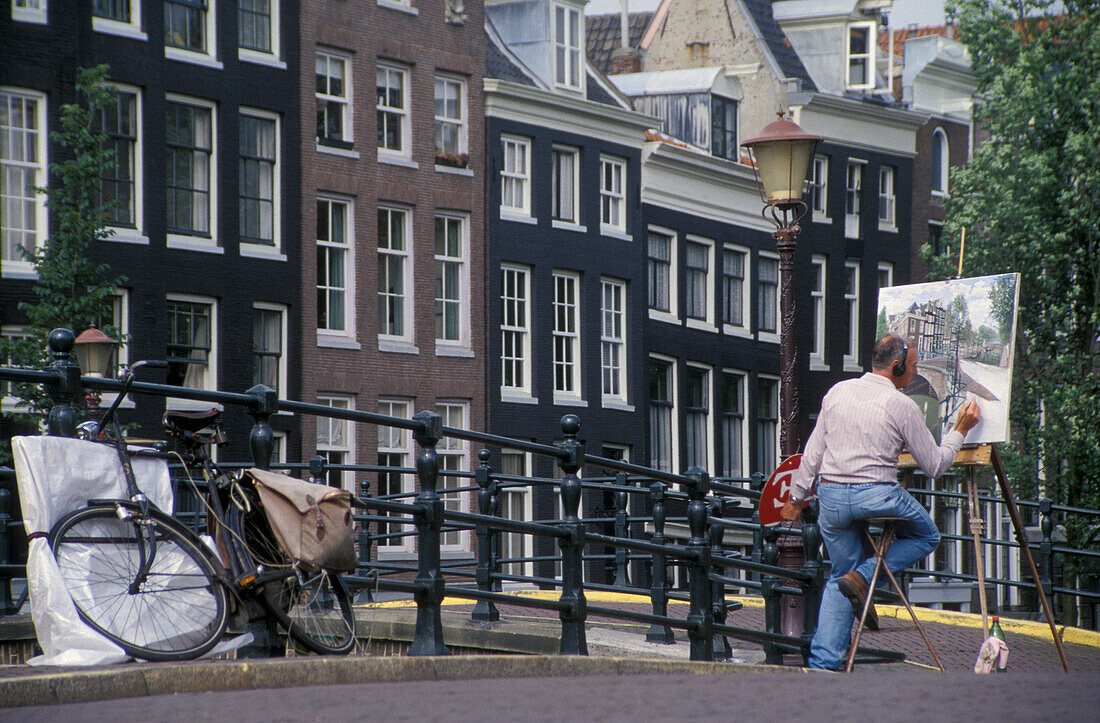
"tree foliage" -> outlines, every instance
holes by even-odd
[[[1021,494],[1033,494],[1038,482],[1057,503],[1100,508],[1100,192],[1100,2],[1072,0],[950,0],[947,7],[970,54],[981,97],[975,118],[989,139],[975,146],[968,163],[952,174],[944,237],[956,240],[966,228],[965,276],[1017,272],[1021,274],[1012,405],[1013,443],[1005,448],[1006,462]],[[952,275],[954,259],[935,258],[926,246],[932,275],[941,279]],[[992,298],[995,314],[1002,299]]]

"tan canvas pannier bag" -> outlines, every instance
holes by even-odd
[[[278,542],[285,553],[311,571],[322,569],[337,571],[353,571],[356,566],[353,538],[352,495],[346,490],[305,482],[290,476],[250,467],[244,474],[253,480],[267,518]]]

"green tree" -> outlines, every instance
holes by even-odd
[[[45,244],[33,252],[21,247],[22,254],[34,263],[37,279],[33,289],[35,300],[18,304],[25,321],[22,338],[0,339],[0,356],[17,366],[40,368],[49,363],[46,339],[52,328],[67,327],[78,333],[96,322],[108,334],[119,339],[119,331],[100,322],[111,319],[111,297],[126,280],[122,277],[110,278],[108,265],[93,261],[95,245],[109,235],[106,222],[113,204],[100,201],[100,178],[115,165],[114,151],[104,148],[105,135],[96,131],[97,122],[116,99],[114,89],[106,84],[108,66],[79,70],[76,83],[77,102],[61,106],[60,129],[49,134],[52,140],[61,150],[61,160],[50,164],[48,188],[37,190],[46,195],[50,216],[50,234]],[[18,413],[10,415],[17,424],[35,424],[49,408],[51,401],[37,385],[16,384],[13,392],[20,400]]]
[[[1011,272],[1021,273],[1012,406],[1013,440],[1005,449],[1006,463],[1021,494],[1034,494],[1036,482],[1045,478],[1046,492],[1059,502],[1085,507],[1100,508],[1100,193],[1100,2],[1076,0],[949,0],[948,10],[970,52],[981,99],[975,115],[989,139],[975,147],[967,164],[952,174],[944,238],[957,239],[966,228],[965,273],[971,276]],[[933,275],[943,279],[953,274],[948,260],[934,258],[926,247]]]

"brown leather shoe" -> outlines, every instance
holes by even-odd
[[[861,614],[863,606],[868,594],[868,586],[861,575],[853,570],[842,577],[838,582],[838,590],[849,599],[852,605],[853,612],[857,620]],[[870,604],[865,622],[865,626],[868,630],[877,631],[879,627],[877,612],[873,600]]]

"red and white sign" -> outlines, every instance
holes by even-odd
[[[790,496],[794,473],[799,468],[802,454],[795,454],[782,461],[769,478],[762,491],[758,508],[760,522],[765,525],[774,525],[782,521],[780,513]]]

